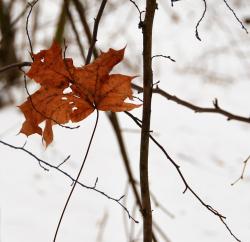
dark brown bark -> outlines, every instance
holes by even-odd
[[[148,178],[148,166],[149,144],[150,121],[151,113],[152,84],[153,83],[152,62],[152,32],[154,16],[155,10],[157,5],[155,0],[146,0],[146,8],[145,19],[142,26],[143,34],[143,98],[143,111],[142,120],[141,135],[140,158],[140,175],[141,197],[142,206],[143,224],[143,242],[152,242],[152,215],[150,197],[149,183]]]
[[[16,31],[13,26],[11,29],[11,4],[4,1],[0,0],[0,34],[1,38],[0,41],[0,66],[18,62],[18,60],[15,50],[15,43]],[[12,70],[14,71],[3,73],[1,77],[4,82],[4,84],[0,91],[0,107],[3,107],[4,105],[12,103],[14,99],[9,89],[14,86],[20,84],[19,80],[20,72],[17,70]]]

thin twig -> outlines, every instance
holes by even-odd
[[[132,0],[129,0],[135,7],[137,10],[139,14],[139,22],[138,27],[139,29],[143,27],[143,25],[142,14],[146,12],[141,10],[140,9],[136,2]]]
[[[26,149],[22,146],[21,147],[12,145],[1,140],[0,139],[0,143],[4,145],[14,149],[19,150],[29,155],[35,159],[39,164],[43,164],[43,165],[55,170],[60,173],[66,177],[70,179],[71,182],[76,183],[82,187],[86,189],[94,191],[117,203],[121,207],[124,209],[130,219],[132,219],[135,223],[139,223],[138,221],[133,218],[130,214],[129,210],[118,200],[121,198],[116,198],[112,197],[104,192],[96,188],[96,180],[95,183],[93,186],[89,186],[82,183],[73,178],[74,177],[59,167],[52,164],[46,161],[41,159],[34,154],[30,151]],[[49,170],[46,167],[47,171]]]
[[[232,187],[234,185],[239,181],[244,179],[244,175],[246,168],[248,162],[250,158],[250,156],[248,156],[247,159],[246,158],[243,162],[243,167],[240,177],[237,179],[232,183],[231,182]]]
[[[23,16],[26,12],[27,10],[30,6],[30,4],[35,4],[36,0],[34,1],[30,2],[32,3],[27,3],[25,7],[15,19],[11,22],[10,27],[12,28]]]
[[[213,108],[205,107],[198,106],[193,104],[174,95],[172,95],[167,92],[163,90],[158,87],[154,88],[153,88],[152,92],[160,95],[171,101],[175,102],[176,103],[192,110],[196,113],[213,113],[222,115],[227,118],[228,121],[233,120],[239,121],[241,122],[250,123],[250,117],[246,117],[235,114],[232,113],[222,108],[218,105],[218,100],[217,103],[213,101]],[[132,84],[132,88],[133,88],[139,92],[143,92],[143,88],[135,84]]]
[[[233,14],[235,18],[240,24],[243,30],[244,29],[246,33],[247,35],[248,33],[248,31],[241,20],[239,19],[235,12],[231,7],[226,0],[223,0],[227,7]]]
[[[88,41],[89,45],[91,45],[92,40],[92,36],[89,26],[86,16],[84,7],[83,3],[79,0],[72,0],[72,1],[75,6],[77,12],[78,12],[83,28],[85,32],[86,37]],[[96,49],[94,47],[94,53],[93,53],[96,58],[98,54]]]
[[[160,57],[168,59],[172,61],[173,62],[177,62],[172,58],[170,57],[172,56],[161,55],[163,54],[160,54],[152,56],[152,60],[154,58]]]
[[[35,5],[39,0],[35,0],[37,1],[34,1],[30,3],[28,3],[30,7],[30,10],[27,16],[26,23],[26,35],[27,35],[30,48],[30,54],[33,61],[34,56],[33,58],[33,49],[31,39],[29,33],[28,27],[29,21],[29,19],[31,15],[33,8]]]
[[[201,204],[203,206],[220,219],[220,220],[225,226],[229,233],[239,242],[241,242],[232,232],[232,231],[229,227],[225,221],[226,217],[219,212],[208,204],[205,203],[200,197],[192,188],[187,181],[182,172],[179,165],[173,160],[167,152],[165,148],[150,134],[149,133],[150,138],[160,149],[164,154],[166,157],[172,164],[175,168],[184,184],[185,186],[185,190],[184,188],[183,195],[186,191],[190,191],[194,196]],[[123,113],[127,114],[140,128],[142,123],[138,122],[138,118],[135,117],[130,113],[126,111],[126,112]]]
[[[27,66],[31,66],[32,62],[18,62],[20,63],[15,63],[5,66],[1,68],[0,69],[0,73],[13,69],[17,68],[21,68]]]
[[[139,14],[141,14],[142,11],[140,9],[136,2],[132,0],[129,0],[136,8]]]
[[[104,10],[105,6],[107,2],[107,0],[102,0],[102,2],[99,9],[98,13],[95,19],[93,31],[92,36],[92,38],[88,52],[86,60],[86,64],[89,64],[91,60],[91,58],[94,48],[95,44],[97,40],[97,34],[100,20]]]
[[[198,40],[201,41],[201,38],[199,36],[198,28],[200,24],[204,17],[207,10],[207,5],[206,0],[202,0],[204,4],[204,9],[201,17],[197,23],[195,27],[195,35]]]

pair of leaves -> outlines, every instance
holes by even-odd
[[[47,147],[52,142],[53,138],[52,126],[55,124],[64,124],[70,122],[78,122],[84,119],[96,109],[104,111],[110,111],[114,112],[123,111],[128,111],[140,106],[140,105],[125,102],[125,98],[133,99],[132,95],[131,82],[134,77],[120,74],[109,74],[113,67],[123,59],[125,49],[118,50],[110,49],[107,53],[103,52],[93,63],[80,67],[74,67],[72,58],[63,58],[61,48],[55,41],[48,50],[43,50],[38,53],[33,55],[34,61],[31,66],[31,69],[27,72],[27,76],[41,85],[40,89],[33,94],[29,96],[23,104],[19,106],[24,115],[26,120],[24,122],[20,132],[28,136],[36,133],[42,136]],[[45,121],[44,131],[39,125]]]

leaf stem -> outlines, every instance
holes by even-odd
[[[76,178],[74,182],[71,190],[69,194],[63,209],[58,223],[57,225],[56,232],[55,231],[53,242],[57,241],[56,240],[59,229],[64,215],[66,211],[67,207],[77,184],[82,171],[87,159],[88,154],[93,140],[94,135],[96,131],[97,126],[99,118],[99,112],[96,108],[96,119],[95,123],[91,136],[86,152],[82,163]]]

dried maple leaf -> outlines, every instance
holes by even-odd
[[[127,111],[140,106],[140,105],[125,102],[125,98],[133,99],[131,85],[131,81],[134,77],[118,74],[109,74],[113,67],[123,59],[124,53],[124,49],[119,50],[109,49],[109,51],[100,55],[93,63],[82,67],[74,67],[72,59],[68,58],[64,59],[62,56],[62,49],[55,41],[52,46],[47,50],[43,50],[33,56],[34,58],[31,68],[27,73],[27,76],[33,79],[41,85],[40,89],[28,97],[27,101],[19,107],[23,113],[26,119],[22,127],[20,132],[28,136],[36,133],[42,136],[47,146],[52,142],[53,138],[52,126],[55,124],[64,124],[70,121],[74,122],[78,122],[84,119],[96,109],[104,111],[111,111],[115,112],[122,111]],[[45,127],[43,131],[39,125],[45,120]]]

